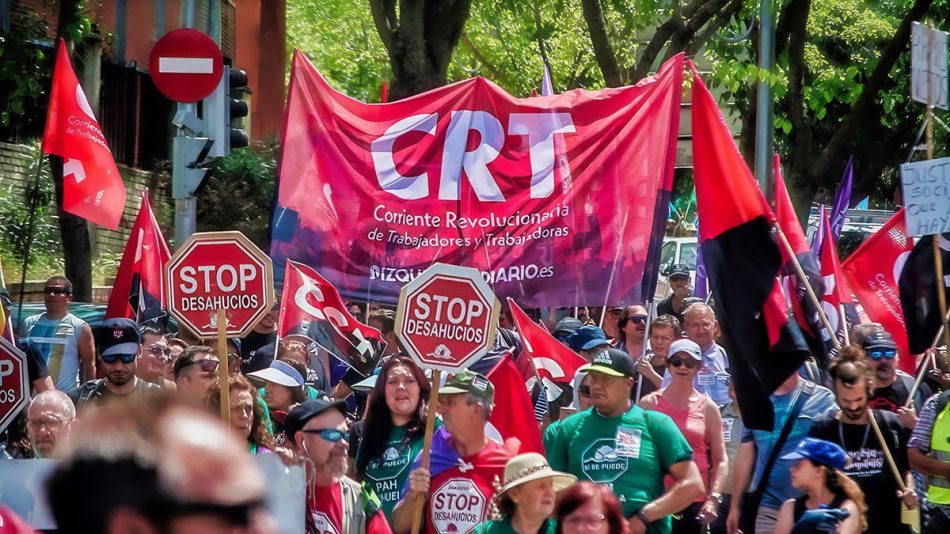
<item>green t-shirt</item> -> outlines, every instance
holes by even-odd
[[[382,455],[370,461],[365,469],[364,480],[365,484],[373,490],[381,501],[381,506],[386,516],[387,520],[391,521],[392,510],[400,499],[401,491],[410,471],[411,464],[423,447],[423,439],[421,435],[408,443],[403,443],[405,430],[405,426],[395,426],[392,430]]]
[[[503,519],[486,521],[476,526],[473,534],[516,534],[512,526],[510,516]],[[538,532],[540,534],[555,534],[556,530],[556,521],[548,517],[544,522]]]
[[[664,493],[664,478],[673,464],[692,459],[692,449],[670,417],[659,412],[644,410],[634,404],[630,410],[617,417],[603,417],[592,408],[569,417],[561,422],[547,452],[552,469],[568,472],[583,480],[609,485],[620,500],[626,517],[634,515],[643,505],[656,499]],[[671,532],[671,522],[669,516],[652,523],[648,532],[658,534]]]
[[[545,450],[550,450],[556,436],[561,421],[552,421],[546,429],[542,437],[542,442]]]

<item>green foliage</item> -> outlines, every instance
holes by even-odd
[[[268,231],[275,184],[277,147],[271,146],[261,150],[247,148],[235,150],[228,156],[214,161],[208,173],[206,184],[197,199],[197,231],[237,230],[242,232],[259,246],[264,247],[268,241]]]
[[[44,50],[35,46],[31,41],[45,35],[47,27],[37,19],[24,18],[13,22],[17,27],[8,32],[0,31],[0,94],[5,95],[0,104],[0,125],[4,130],[14,128],[18,122],[32,110],[37,110],[46,97],[45,93],[44,80],[50,75],[51,59]]]

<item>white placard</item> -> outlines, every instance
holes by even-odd
[[[950,232],[950,157],[909,163],[901,166],[901,179],[908,234],[914,236],[920,236]]]
[[[948,109],[948,74],[947,33],[913,21],[911,41],[912,54],[911,91],[913,100],[934,106],[943,109]]]

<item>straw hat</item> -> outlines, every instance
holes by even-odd
[[[504,484],[498,493],[499,497],[513,488],[531,481],[546,478],[553,478],[554,487],[555,491],[559,491],[573,484],[578,479],[573,475],[556,471],[549,466],[545,457],[537,453],[525,453],[512,458],[507,462],[504,472]]]

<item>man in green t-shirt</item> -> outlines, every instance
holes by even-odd
[[[668,534],[671,530],[670,516],[686,508],[705,492],[701,474],[692,459],[691,447],[670,418],[662,413],[643,410],[630,401],[636,371],[634,360],[625,352],[615,349],[607,349],[595,355],[591,363],[579,369],[590,373],[591,408],[563,420],[547,451],[551,468],[576,475],[579,479],[610,485],[621,502],[632,533]],[[664,487],[664,475],[671,475],[673,483],[667,491]]]

